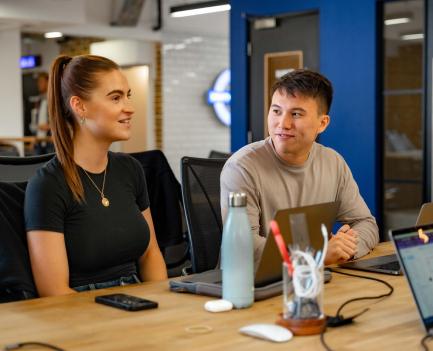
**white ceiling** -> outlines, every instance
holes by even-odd
[[[156,0],[146,0],[136,27],[113,27],[109,25],[112,14],[113,1],[123,1],[121,0],[0,0],[0,30],[11,28],[19,28],[23,31],[40,33],[58,30],[63,32],[67,35],[104,37],[109,38],[126,38],[148,40],[162,40],[162,36],[166,33],[180,33],[197,34],[229,38],[229,16],[228,12],[182,18],[170,18],[169,13],[169,7],[177,5],[195,3],[204,0],[162,0],[163,8],[163,17],[162,30],[153,32],[152,27],[157,23],[156,10]],[[399,39],[401,34],[423,31],[424,9],[422,0],[409,0],[405,1],[386,2],[384,14],[387,19],[395,14],[406,13],[413,15],[410,23],[390,26],[385,26],[384,36],[388,39]]]
[[[173,18],[169,16],[169,8],[172,6],[202,2],[202,0],[197,1],[175,0],[162,0],[164,9],[164,30],[170,32],[178,32],[176,31],[186,32],[192,34],[206,34],[228,38],[229,34],[229,12],[223,12],[211,14],[179,18]],[[150,2],[155,0],[146,0]]]
[[[384,5],[384,18],[393,18],[408,14],[412,20],[408,23],[400,24],[396,25],[384,26],[384,35],[386,39],[400,40],[401,36],[405,34],[420,33],[424,33],[424,15],[425,13],[423,0],[409,0],[405,1],[386,2]]]
[[[208,35],[227,38],[229,31],[229,16],[228,12],[180,18],[170,18],[169,13],[169,8],[174,5],[198,2],[198,0],[189,1],[179,0],[162,0],[163,10],[162,30],[153,32],[152,28],[157,22],[157,11],[156,0],[145,0],[143,8],[137,26],[133,27],[111,27],[113,1],[122,1],[120,0],[0,0],[0,30],[13,27],[19,27],[24,32],[42,33],[46,31],[61,31],[66,35],[103,37],[108,38],[126,38],[148,40],[161,40],[164,33],[182,33]]]

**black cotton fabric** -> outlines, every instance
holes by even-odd
[[[147,248],[150,240],[149,228],[141,212],[149,207],[149,202],[145,178],[141,165],[129,155],[109,152],[104,192],[110,203],[109,207],[103,207],[100,194],[80,167],[79,172],[84,189],[85,201],[80,203],[75,200],[66,182],[60,162],[56,156],[36,173],[27,186],[24,209],[26,230],[46,230],[63,234],[67,252],[71,287],[107,281],[137,272],[137,261]],[[87,172],[101,190],[104,173],[96,174]]]

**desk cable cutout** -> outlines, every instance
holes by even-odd
[[[60,351],[65,351],[65,350],[61,348],[51,344],[40,342],[21,342],[23,343],[18,343],[6,345],[3,350],[6,351],[17,350],[26,346],[40,346],[51,350]]]
[[[376,281],[384,285],[389,288],[389,291],[386,293],[374,296],[365,296],[353,298],[348,300],[341,304],[337,311],[335,316],[327,316],[327,327],[338,327],[349,324],[353,323],[355,319],[369,310],[369,307],[356,314],[350,317],[344,317],[341,313],[344,307],[353,302],[367,300],[371,300],[384,298],[389,296],[393,293],[394,289],[392,285],[385,281],[381,279],[369,276],[358,275],[337,270],[328,268],[331,272],[348,276],[370,280]],[[322,344],[327,351],[333,351],[326,343],[324,338],[324,334],[326,330],[325,328],[320,335],[320,340]],[[433,335],[428,335],[429,337],[433,337]]]
[[[205,325],[193,325],[185,327],[185,331],[189,333],[198,334],[204,334],[209,333],[213,331],[213,329],[211,326]]]

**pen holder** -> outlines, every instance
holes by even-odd
[[[291,275],[287,264],[283,263],[282,267],[283,289],[283,310],[277,323],[278,324],[291,330],[294,335],[311,335],[321,333],[326,327],[326,319],[323,310],[323,292],[324,288],[323,275],[323,266],[319,267],[315,266],[313,270],[309,270],[303,265],[297,265]]]

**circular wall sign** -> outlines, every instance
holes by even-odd
[[[228,127],[231,123],[231,114],[230,103],[231,99],[230,86],[230,70],[226,69],[220,73],[217,77],[213,86],[207,93],[207,98],[208,104],[212,105],[218,120]]]

